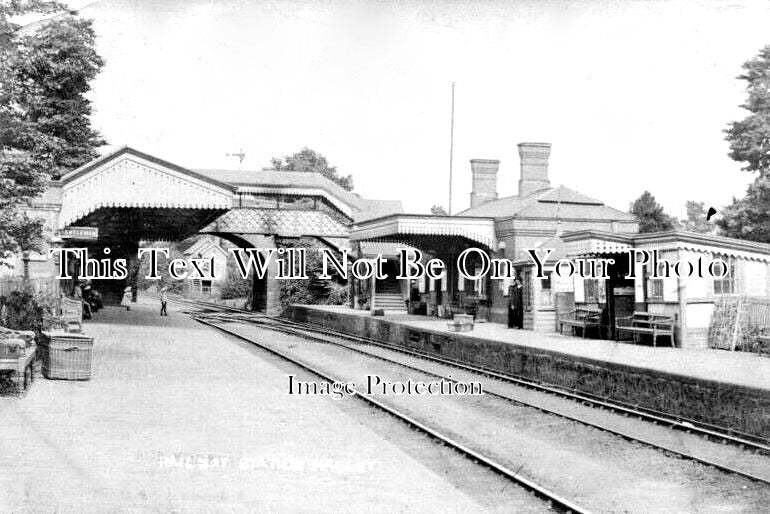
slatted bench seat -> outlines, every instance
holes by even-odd
[[[562,335],[565,324],[573,330],[577,327],[582,328],[582,337],[586,339],[587,329],[593,327],[598,327],[601,336],[606,327],[602,322],[602,315],[601,310],[589,308],[577,308],[563,315],[559,320],[559,330]]]
[[[18,331],[0,327],[0,371],[9,371],[15,374],[13,378],[18,393],[22,393],[34,379],[34,371],[33,367],[36,353],[35,333],[30,331]]]
[[[657,339],[661,336],[666,336],[670,338],[673,348],[674,344],[675,316],[655,314],[636,311],[631,316],[621,317],[616,319],[615,328],[615,339],[619,342],[621,333],[632,333],[634,344],[637,344],[639,340],[639,335],[651,335],[654,348],[657,344]]]
[[[474,324],[473,316],[471,315],[454,314],[452,321],[448,321],[448,330],[455,332],[464,332],[473,330]]]

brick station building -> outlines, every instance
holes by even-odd
[[[400,287],[402,291],[411,291],[415,285],[422,297],[426,313],[439,313],[439,305],[456,311],[472,309],[494,322],[509,323],[511,282],[499,280],[469,280],[459,275],[454,265],[459,255],[467,248],[476,247],[486,252],[493,258],[501,257],[515,261],[522,257],[525,249],[535,247],[561,233],[582,230],[600,230],[620,234],[632,234],[638,232],[638,223],[632,215],[606,205],[601,201],[563,186],[551,186],[548,174],[548,163],[551,147],[549,143],[520,143],[518,147],[520,158],[519,192],[514,196],[499,198],[497,191],[498,160],[471,159],[472,187],[470,208],[451,216],[432,216],[405,214],[395,214],[354,224],[351,234],[351,241],[408,244],[423,251],[426,257],[437,257],[447,262],[448,276],[441,282],[426,280]],[[542,323],[530,309],[524,313],[522,328],[534,328]],[[527,279],[524,284],[525,291],[538,286],[532,281]],[[374,284],[375,307],[377,303],[377,289],[388,284]]]
[[[559,315],[584,304],[605,310],[608,327],[615,318],[636,310],[674,314],[687,330],[680,330],[680,341],[698,347],[717,344],[707,334],[723,298],[739,295],[770,302],[770,245],[682,232],[640,234],[634,217],[584,193],[549,183],[548,163],[551,147],[548,143],[520,143],[519,194],[501,198],[497,194],[498,160],[471,159],[472,187],[470,208],[450,217],[403,213],[399,201],[368,200],[345,190],[319,174],[282,172],[189,169],[125,146],[53,181],[27,214],[44,218],[50,236],[49,246],[86,247],[101,259],[104,247],[112,248],[111,258],[125,257],[135,266],[138,246],[147,241],[178,241],[197,233],[225,239],[239,248],[277,248],[289,241],[307,241],[334,249],[353,248],[357,258],[381,254],[389,259],[387,280],[351,284],[351,307],[405,311],[409,299],[412,312],[443,317],[458,312],[472,312],[484,319],[514,327],[540,331],[555,331]],[[667,258],[720,257],[730,262],[731,278],[720,281],[686,281],[682,284],[645,278],[627,281],[621,263],[610,270],[610,280],[565,280],[554,274],[552,264],[559,258],[609,257],[632,248],[658,248]],[[0,294],[5,294],[6,285],[26,273],[42,290],[72,292],[72,283],[51,280],[57,268],[44,250],[39,253],[6,256],[0,279]],[[482,279],[470,280],[458,275],[454,262],[467,248],[479,248],[491,257],[513,260],[520,281]],[[425,259],[436,257],[447,263],[447,276],[441,280],[396,281],[395,256],[399,247],[419,248]],[[270,277],[253,281],[252,308],[275,314],[281,310],[279,281]],[[525,249],[553,249],[545,280],[537,279]],[[94,281],[94,288],[105,293],[105,302],[118,301],[127,281]]]
[[[770,301],[770,245],[679,231],[638,235],[638,222],[633,216],[588,195],[563,186],[553,186],[549,180],[548,163],[551,147],[549,143],[522,143],[517,146],[520,158],[519,192],[515,195],[499,199],[497,191],[498,160],[471,159],[472,187],[470,208],[451,216],[432,216],[399,213],[355,223],[350,235],[352,244],[408,245],[420,249],[426,258],[439,258],[447,264],[447,276],[441,281],[425,279],[394,285],[395,279],[373,281],[360,288],[367,300],[353,302],[370,308],[393,306],[392,293],[399,290],[403,299],[412,298],[418,306],[413,312],[450,317],[453,312],[473,312],[480,318],[514,327],[546,332],[557,331],[559,317],[577,307],[592,307],[602,310],[608,329],[603,337],[613,337],[614,320],[637,311],[672,315],[678,320],[677,345],[697,348],[708,347],[709,328],[717,312],[715,305],[724,297],[739,295]],[[658,249],[664,258],[675,260],[701,257],[726,259],[730,267],[730,276],[720,280],[691,278],[677,282],[677,278],[651,279],[645,274],[635,280],[627,280],[627,258],[619,258],[609,267],[607,280],[585,280],[577,275],[569,279],[554,274],[554,264],[560,259],[607,258],[618,257],[632,248]],[[519,281],[483,279],[470,280],[461,276],[454,265],[463,250],[474,247],[483,250],[492,258],[504,258],[513,261]],[[534,261],[525,253],[526,249],[553,250],[546,264],[546,279],[536,279]]]

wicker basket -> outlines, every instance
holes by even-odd
[[[91,369],[93,338],[79,334],[69,333],[44,332],[44,337],[41,345],[42,363],[42,374],[49,379],[80,380],[89,380],[91,376]]]

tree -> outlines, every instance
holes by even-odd
[[[766,174],[770,168],[770,44],[760,51],[759,55],[743,64],[744,74],[737,76],[738,79],[747,81],[748,100],[740,106],[750,112],[742,121],[732,122],[725,131],[727,140],[730,144],[730,151],[729,155],[733,160],[745,163],[743,170],[762,174]]]
[[[330,165],[324,156],[306,147],[293,155],[282,158],[273,158],[271,162],[274,169],[279,171],[300,172],[314,172],[319,173],[349,191],[353,191],[353,179],[351,175],[341,176],[335,167]]]
[[[298,239],[282,238],[277,243],[280,248],[306,248],[306,262],[307,280],[282,280],[280,293],[281,305],[286,306],[293,303],[306,304],[341,304],[344,300],[346,293],[344,292],[345,282],[335,274],[332,280],[319,278],[323,271],[323,260],[317,250],[320,246],[316,238],[304,238]],[[339,253],[336,258],[341,259]]]
[[[726,130],[726,139],[730,144],[730,156],[733,160],[744,163],[742,170],[759,174],[748,188],[746,196],[741,199],[734,198],[731,204],[721,211],[721,217],[717,222],[725,235],[738,238],[770,243],[770,46],[765,46],[756,57],[743,64],[744,73],[737,78],[747,81],[748,100],[740,106],[749,112],[748,116],[742,120],[730,124]]]
[[[701,233],[710,233],[714,231],[714,226],[706,220],[708,214],[706,204],[703,202],[688,200],[685,205],[687,214],[687,218],[682,223],[683,228],[689,231]]]
[[[673,229],[675,224],[675,219],[664,213],[662,205],[658,204],[653,195],[649,191],[645,191],[642,195],[631,204],[629,212],[634,215],[639,219],[639,232],[642,233],[663,231]]]
[[[448,214],[442,205],[433,205],[430,210],[431,214],[434,215],[439,215],[444,216],[448,215]]]
[[[741,199],[733,198],[732,204],[723,209],[717,223],[725,236],[761,242],[770,243],[770,174],[760,174],[753,183],[748,186],[746,196]]]
[[[84,164],[97,156],[96,148],[105,143],[90,125],[91,104],[85,97],[90,88],[90,83],[104,64],[95,50],[95,35],[91,21],[82,19],[60,3],[38,0],[13,0],[0,4],[0,209],[2,216],[0,227],[0,252],[33,249],[40,242],[43,223],[25,215],[25,207],[43,191],[48,180]],[[56,15],[33,26],[22,27],[12,21],[13,17],[32,13]]]
[[[179,250],[176,244],[168,248],[169,252],[168,258],[162,253],[158,253],[156,267],[160,279],[146,279],[152,273],[151,262],[151,257],[149,253],[145,253],[139,261],[135,270],[129,270],[129,277],[135,271],[137,288],[143,291],[155,287],[159,289],[166,286],[170,292],[180,294],[182,293],[182,281],[174,278],[170,275],[168,268],[171,261],[175,259],[181,259],[185,257]],[[141,247],[146,248],[161,248],[165,246],[162,242],[148,242]],[[128,283],[132,282],[130,277]]]

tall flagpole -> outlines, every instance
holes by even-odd
[[[454,123],[454,110],[455,88],[455,82],[452,82],[451,105],[450,139],[449,171],[449,187],[448,208],[447,212],[450,216],[452,213],[452,194],[453,172],[453,145]]]

